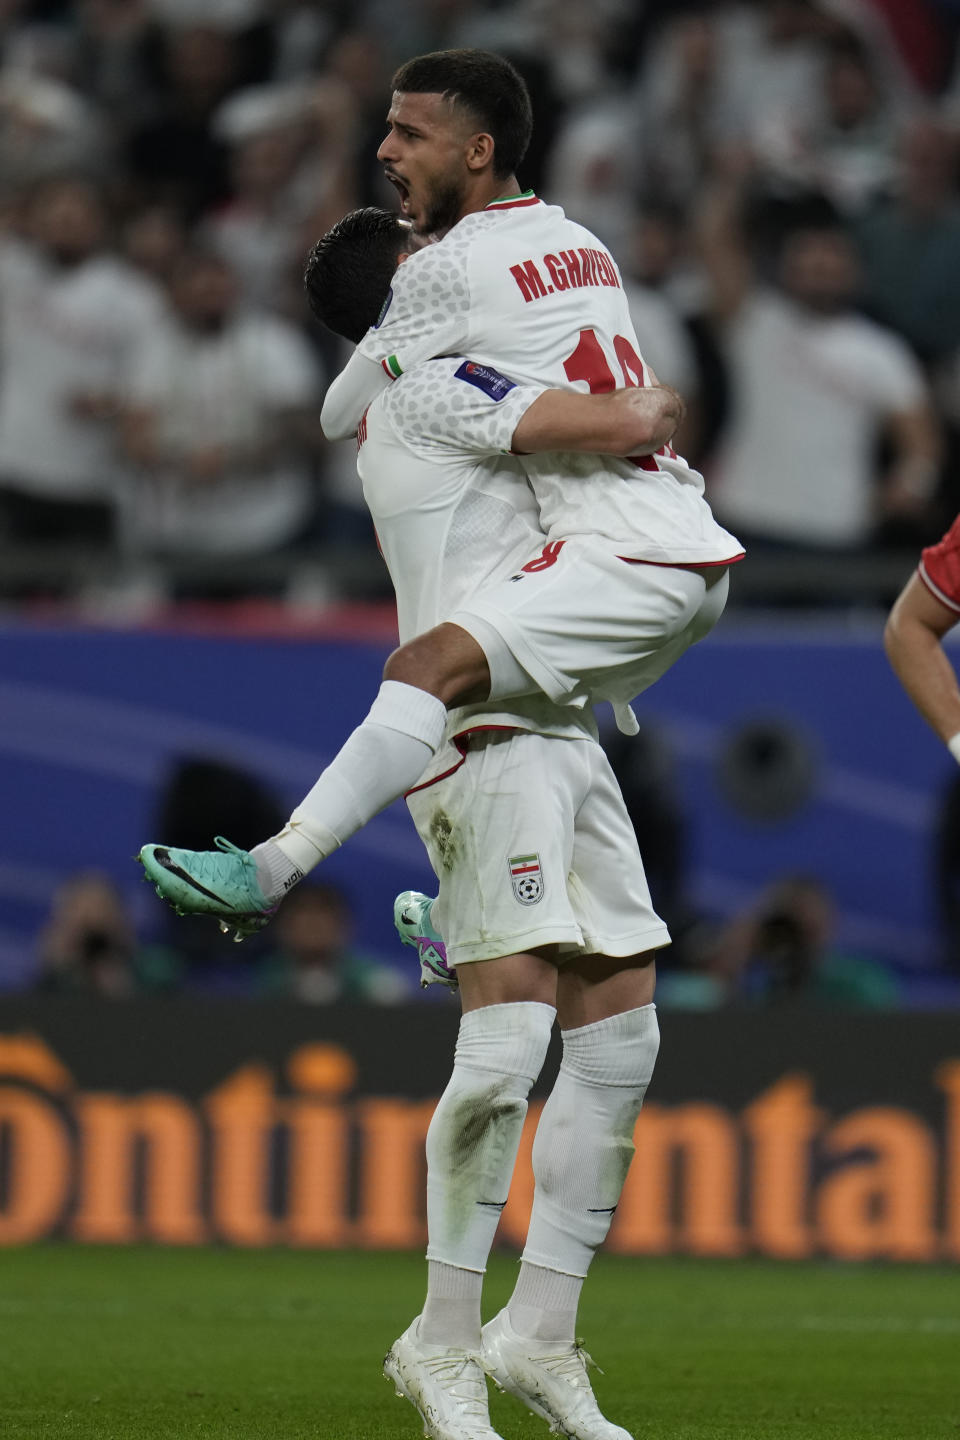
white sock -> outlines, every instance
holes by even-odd
[[[427,1134],[428,1261],[440,1263],[443,1270],[430,1267],[428,1288],[452,1269],[483,1273],[508,1190],[527,1107],[527,1096],[544,1063],[555,1014],[554,1008],[534,1001],[482,1007],[462,1016],[451,1078],[436,1108]],[[419,1334],[428,1343],[448,1343],[430,1287]],[[464,1347],[480,1344],[479,1289],[472,1321],[459,1332]]]
[[[427,1343],[460,1349],[478,1349],[480,1342],[483,1271],[476,1271],[429,1260],[427,1294],[418,1329],[418,1338]]]
[[[563,1033],[563,1056],[556,1084],[543,1110],[533,1147],[534,1199],[523,1260],[526,1264],[576,1277],[585,1277],[594,1253],[608,1233],[633,1154],[633,1131],[654,1067],[660,1042],[655,1006],[651,1004]]]
[[[268,840],[253,847],[250,853],[256,863],[258,883],[265,896],[274,901],[279,899],[304,877],[305,872],[289,858],[274,840]]]
[[[584,1277],[566,1274],[522,1261],[515,1289],[507,1307],[510,1323],[515,1333],[525,1338],[552,1344],[570,1345],[575,1339],[577,1310]]]
[[[379,812],[414,786],[445,737],[447,713],[443,702],[427,692],[400,682],[384,681],[367,717],[353,732],[279,833],[252,852],[257,862],[259,883],[269,899],[275,900]]]

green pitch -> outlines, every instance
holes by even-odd
[[[0,1425],[5,1440],[227,1440],[415,1440],[421,1433],[417,1415],[379,1374],[382,1353],[419,1308],[425,1267],[419,1257],[371,1254],[78,1249],[0,1250]],[[638,1260],[601,1257],[586,1288],[581,1315],[585,1343],[606,1373],[594,1379],[604,1411],[643,1440],[842,1440],[956,1440],[960,1433],[960,1271]],[[494,1398],[492,1420],[506,1440],[547,1440],[547,1427],[509,1398]],[[516,1262],[498,1256],[488,1275],[486,1313],[491,1315],[509,1293]]]

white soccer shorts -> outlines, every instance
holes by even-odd
[[[506,956],[556,942],[565,952],[626,957],[670,944],[669,930],[653,909],[637,841],[618,786],[600,745],[589,739],[563,739],[527,732],[500,730],[471,734],[463,763],[451,773],[407,797],[410,810],[439,882],[439,901],[433,912],[452,966]]]
[[[624,705],[656,681],[690,646],[710,632],[722,613],[728,593],[727,566],[692,568],[625,561],[611,551],[608,542],[582,537],[549,545],[514,577],[482,591],[448,618],[476,638],[487,658],[491,674],[491,700],[516,693],[517,665],[555,702],[580,704],[601,699]]]

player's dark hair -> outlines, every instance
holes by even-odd
[[[441,94],[466,110],[494,140],[493,172],[496,178],[503,179],[515,173],[523,159],[530,141],[533,121],[529,94],[524,80],[512,64],[501,56],[480,49],[455,49],[429,53],[409,60],[397,70],[392,81],[392,90],[403,93]]]
[[[400,253],[411,248],[411,232],[396,213],[376,207],[365,207],[349,213],[328,231],[312,248],[305,266],[304,283],[310,308],[314,316],[335,333],[357,343],[377,320],[387,297]]]

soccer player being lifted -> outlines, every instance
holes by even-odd
[[[651,957],[667,934],[651,908],[636,843],[584,704],[596,695],[620,702],[642,689],[717,619],[725,596],[725,569],[740,547],[711,521],[698,478],[679,461],[645,467],[567,456],[524,464],[539,501],[541,531],[535,530],[520,462],[494,457],[507,448],[571,448],[570,426],[550,436],[550,361],[522,385],[498,369],[488,345],[473,358],[419,364],[368,411],[360,454],[365,489],[397,588],[401,635],[428,632],[395,653],[375,708],[275,841],[247,856],[145,848],[143,860],[173,903],[217,914],[238,926],[261,924],[284,887],[402,789],[417,785],[410,807],[441,880],[439,920],[460,978],[464,1014],[451,1081],[437,1109],[428,1139],[429,1285],[425,1310],[389,1352],[386,1371],[420,1411],[435,1440],[491,1440],[479,1358],[481,1277],[514,1160],[529,1089],[542,1066],[554,1014],[559,1013],[565,1057],[534,1148],[537,1194],[518,1287],[507,1309],[483,1330],[482,1364],[558,1430],[579,1440],[624,1440],[626,1433],[599,1414],[573,1335],[577,1301],[589,1260],[606,1233],[630,1159],[632,1129],[658,1050]],[[512,230],[484,237],[498,248],[563,259],[566,284],[536,285],[526,261],[520,268],[531,296],[583,290],[587,317],[570,308],[566,334],[600,390],[615,388],[610,357],[647,383],[611,261],[595,239],[546,206],[550,235]],[[512,178],[486,173],[486,199],[470,164],[478,152],[491,173],[492,150],[472,144],[474,129],[523,112],[509,72],[507,102],[490,81],[490,63],[439,56],[402,80],[441,121],[433,145],[448,156],[425,189],[466,188],[463,217],[485,217],[483,229],[523,217],[540,204],[483,208]],[[441,308],[459,281],[453,273],[415,278]],[[488,700],[450,717],[451,763],[441,749],[447,727],[445,702]],[[378,762],[395,735],[403,741],[390,752],[411,767],[408,781]],[[419,216],[416,165],[404,164],[411,218]],[[463,1143],[465,1114],[483,1118],[467,1158]],[[651,424],[627,449],[657,448]],[[452,418],[468,440],[444,441],[444,424]],[[522,427],[539,405],[542,427],[531,437]],[[590,398],[569,393],[566,420]],[[407,266],[398,275],[393,304],[402,302]],[[435,624],[451,610],[458,623]]]
[[[542,554],[520,558],[466,610],[449,604],[444,621],[404,644],[386,661],[383,686],[370,712],[295,811],[281,834],[254,849],[254,861],[237,852],[142,852],[150,877],[179,909],[215,913],[240,931],[263,924],[288,888],[377,813],[416,784],[447,733],[447,709],[473,699],[495,700],[537,686],[552,698],[581,706],[598,697],[613,700],[628,725],[625,706],[691,642],[694,617],[722,611],[728,565],[743,554],[738,542],[715,523],[703,497],[703,479],[665,444],[655,454],[598,467],[591,455],[529,455],[523,466],[539,508]],[[396,375],[435,355],[457,355],[501,373],[506,383],[549,389],[581,383],[597,398],[655,382],[641,358],[614,260],[591,233],[520,189],[514,175],[530,137],[531,117],[524,83],[508,63],[484,52],[455,51],[420,57],[398,71],[381,160],[402,189],[402,209],[421,234],[448,232],[443,240],[418,251],[399,270],[379,324],[371,328],[324,401],[323,424],[332,438],[354,433],[369,403]],[[474,525],[470,551],[487,550],[487,579],[503,556],[496,518],[489,513]],[[516,441],[539,451],[573,449],[575,424]],[[659,388],[649,425],[680,418]],[[624,665],[638,659],[648,674],[633,690]],[[617,446],[601,444],[596,421],[584,449],[617,453]],[[612,689],[594,672],[618,671]],[[436,560],[424,543],[420,564]]]

